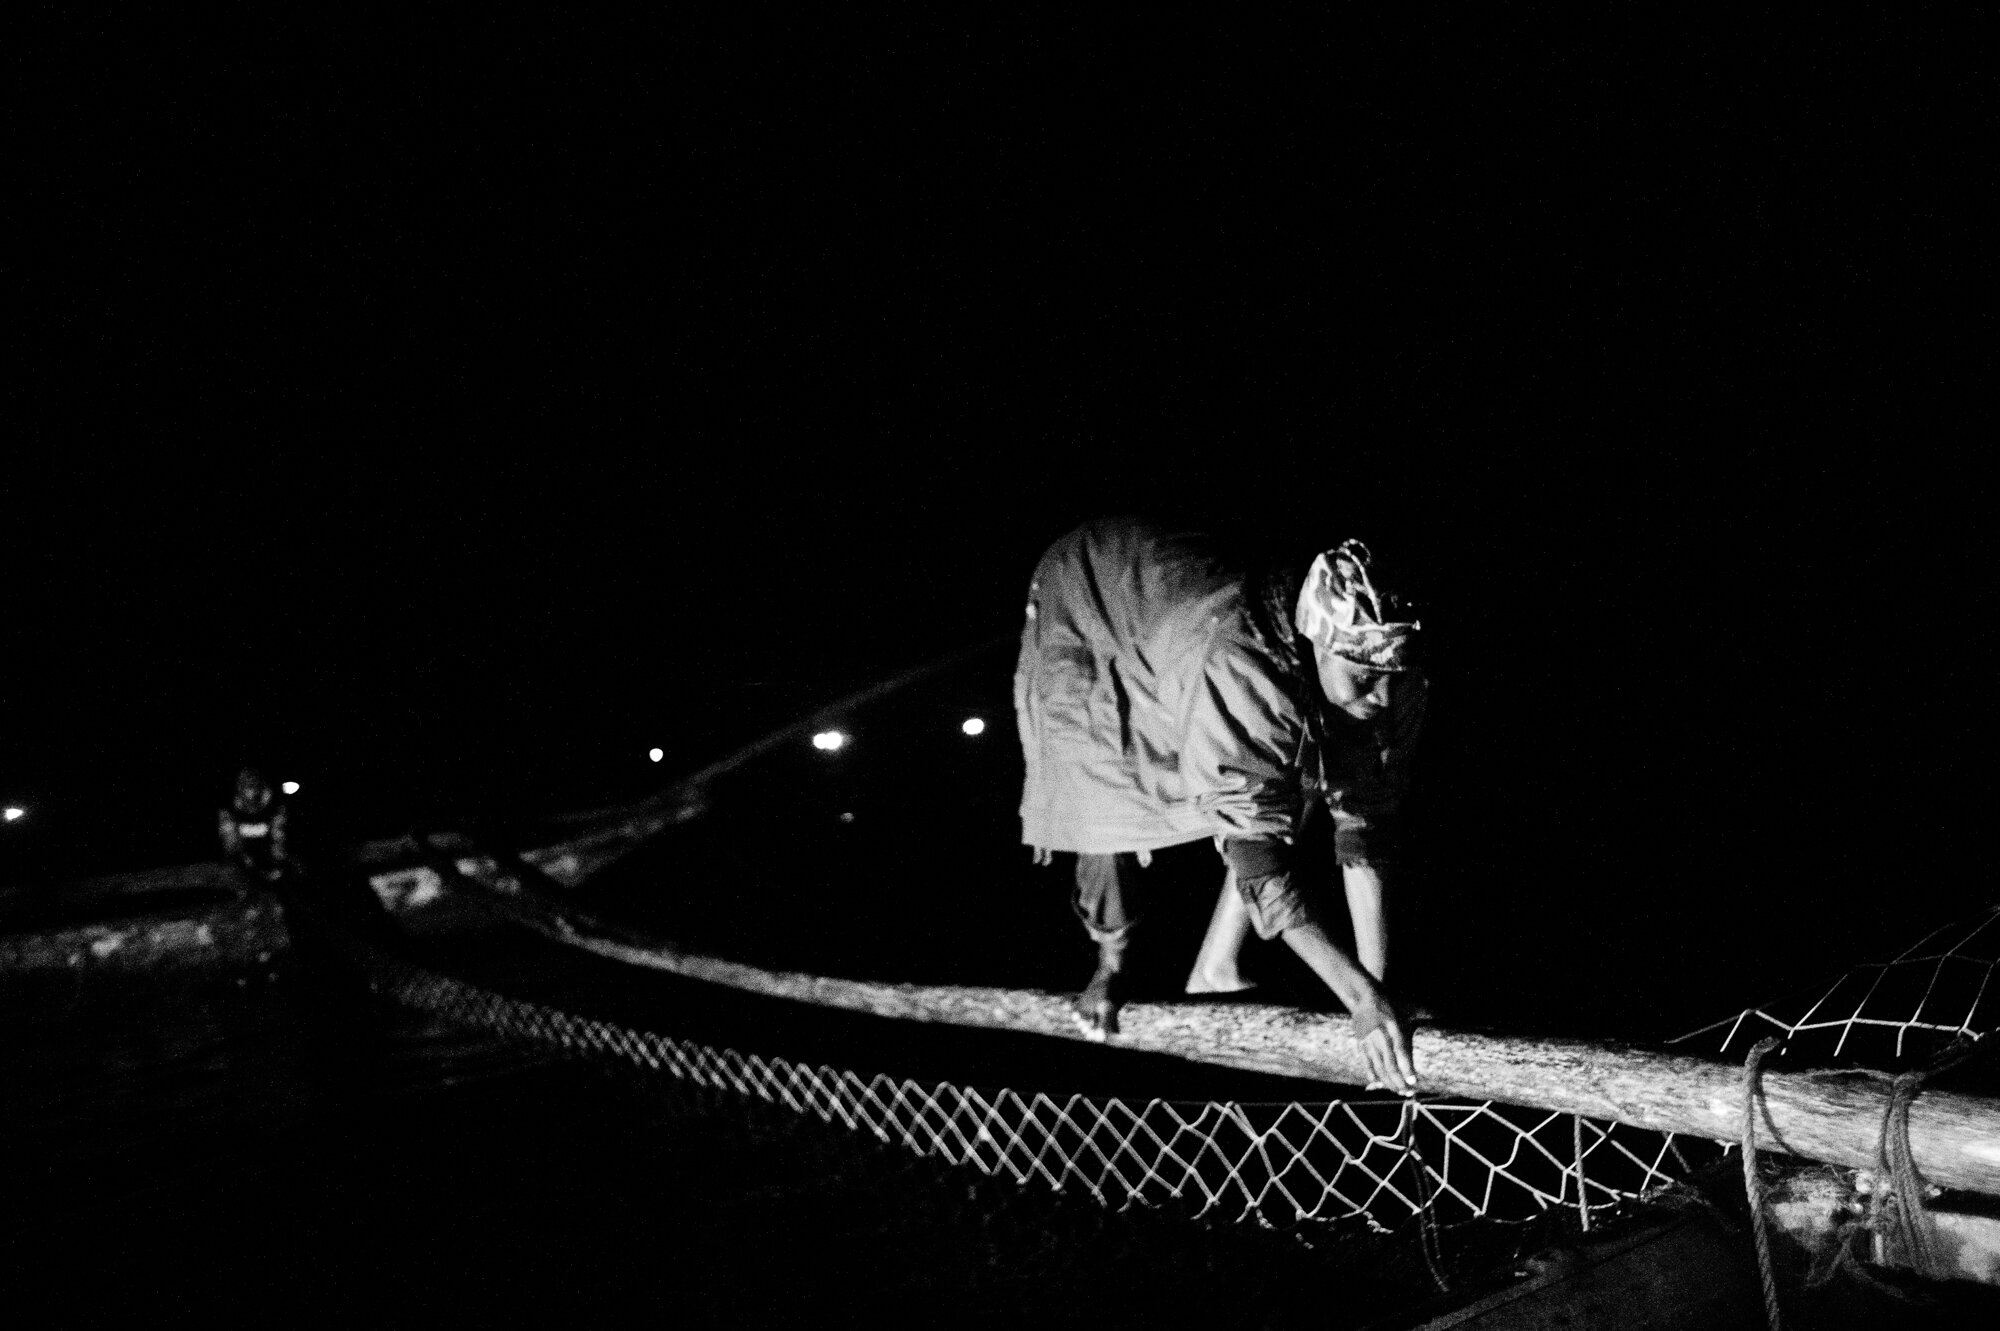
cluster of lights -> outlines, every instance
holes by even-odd
[[[851,737],[839,729],[828,729],[813,734],[811,741],[814,748],[824,752],[837,752],[848,744]],[[977,715],[966,718],[960,725],[961,732],[968,737],[976,737],[984,733],[986,726],[985,720]]]
[[[815,732],[811,741],[814,748],[827,753],[837,752],[847,744],[850,737],[838,728]],[[976,737],[984,733],[987,724],[980,716],[970,716],[959,725],[962,733],[969,737]],[[27,811],[24,807],[10,805],[0,810],[0,819],[7,823],[18,822],[26,816]],[[300,782],[293,780],[281,782],[281,789],[285,795],[296,795],[301,789]],[[652,763],[661,763],[665,755],[662,748],[656,746],[648,749],[647,756]],[[843,821],[851,820],[852,814],[843,816]]]
[[[836,753],[848,745],[852,737],[841,729],[825,729],[811,735],[811,744],[817,750],[827,753]],[[963,720],[960,725],[961,732],[968,737],[978,737],[986,731],[987,723],[982,717],[975,715]],[[664,760],[665,750],[655,745],[646,751],[649,762],[658,763]],[[288,794],[293,787],[288,783]]]

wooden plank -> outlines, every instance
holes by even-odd
[[[1539,1331],[1562,1327],[1614,1327],[1622,1331],[1727,1331],[1764,1331],[1766,1323],[1754,1262],[1747,1245],[1722,1231],[1711,1216],[1698,1216],[1646,1228],[1610,1241],[1545,1250],[1525,1260],[1526,1278],[1410,1327],[1406,1319],[1397,1320],[1408,1331]]]

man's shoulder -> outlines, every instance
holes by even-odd
[[[1047,548],[1036,575],[1045,591],[1074,586],[1079,594],[1151,620],[1187,600],[1199,600],[1242,580],[1242,572],[1205,533],[1172,527],[1144,517],[1123,516],[1097,519],[1072,529]]]
[[[1124,513],[1096,517],[1078,525],[1053,544],[1052,550],[1072,550],[1101,562],[1176,562],[1216,556],[1218,543],[1211,533],[1144,514]]]

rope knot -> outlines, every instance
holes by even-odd
[[[1915,1272],[1929,1279],[1946,1279],[1953,1273],[1938,1226],[1924,1204],[1930,1191],[1917,1168],[1909,1138],[1909,1109],[1929,1080],[1961,1062],[1973,1052],[1976,1043],[1960,1040],[1947,1047],[1927,1067],[1907,1071],[1892,1078],[1878,1155],[1889,1182],[1888,1188],[1873,1193],[1874,1227],[1889,1244],[1895,1257]]]

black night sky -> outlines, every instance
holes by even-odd
[[[7,874],[135,866],[207,854],[213,803],[241,755],[313,774],[324,835],[382,831],[407,807],[579,802],[648,788],[647,743],[690,765],[811,703],[1015,624],[1036,553],[1082,518],[1132,508],[1294,543],[1364,531],[1425,579],[1439,688],[1421,777],[1430,832],[1483,872],[1423,889],[1573,912],[1588,948],[1629,949],[1650,983],[1715,930],[1766,936],[1833,914],[1851,941],[1881,942],[1980,902],[1992,734],[1982,719],[1994,556],[1985,468],[1992,330],[1991,76],[1966,71],[1956,35],[1891,19],[1760,33],[1649,10],[1558,21],[1533,9],[1409,7],[1352,20],[1217,26],[1149,11],[1085,21],[943,10],[550,14],[530,7],[395,6],[316,21],[278,9],[48,21],[10,55],[28,161],[13,182],[5,468],[4,800],[33,804]]]

